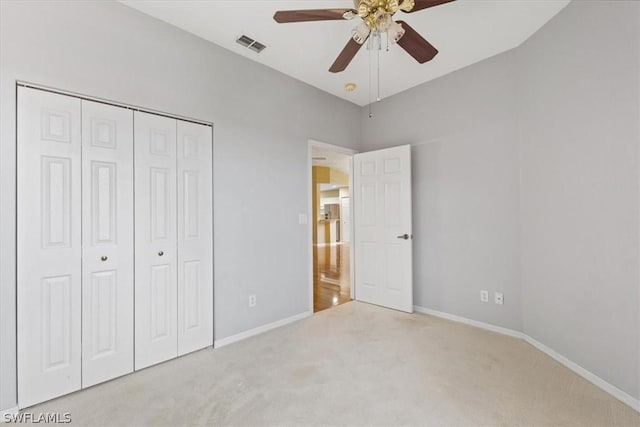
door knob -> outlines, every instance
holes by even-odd
[[[404,234],[396,237],[399,239],[402,239],[407,240],[411,237],[407,234]]]
[[[108,257],[106,256],[102,256],[101,259],[102,262],[107,261]]]
[[[163,256],[165,254],[163,253],[165,252],[162,251],[158,252],[159,257],[160,256]]]

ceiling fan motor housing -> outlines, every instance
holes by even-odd
[[[406,12],[411,11],[415,5],[415,0],[360,0],[355,8],[358,15],[364,22],[371,31],[386,32],[393,23],[392,17],[398,10],[402,10]]]

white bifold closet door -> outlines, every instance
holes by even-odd
[[[177,356],[177,295],[177,256],[176,125],[176,120],[164,117],[136,111],[134,115],[135,127],[135,245],[136,260],[135,277],[135,368],[140,369]]]
[[[18,90],[18,220],[17,253],[18,289],[18,383],[19,407],[25,407],[131,372],[133,368],[133,116],[130,110],[20,86]]]
[[[18,403],[21,409],[213,344],[212,173],[212,140],[211,127],[31,88],[18,87],[17,118],[17,221]]]
[[[212,144],[211,127],[140,112],[135,112],[135,236],[136,267],[135,302],[135,368],[140,369],[213,344],[212,202]]]
[[[133,371],[133,292],[134,288],[133,193],[133,111],[123,108],[82,100],[82,245],[82,386],[87,387],[125,374]]]
[[[177,124],[178,222],[178,355],[213,345],[213,294],[212,241],[212,127],[178,120]]]
[[[71,97],[18,87],[17,136],[17,248],[18,403],[22,408],[80,389],[81,385],[81,140],[81,100]]]

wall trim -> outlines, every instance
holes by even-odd
[[[517,338],[524,339],[525,335],[521,332],[506,328],[470,319],[448,313],[430,309],[418,306],[414,306],[414,311],[423,314],[431,315],[437,317],[469,325]]]
[[[525,341],[579,375],[589,381],[617,399],[639,412],[640,412],[640,399],[637,399],[601,378],[579,365],[545,345],[527,335],[524,336]]]
[[[429,315],[465,324],[498,333],[516,338],[520,338],[574,372],[615,398],[619,400],[633,409],[640,412],[640,399],[637,399],[613,385],[545,345],[522,332],[482,322],[440,311],[430,309],[418,306],[414,306],[414,311],[418,313]]]
[[[268,331],[306,318],[312,315],[312,311],[306,311],[296,315],[257,327],[231,336],[214,341],[214,348],[222,347]]]
[[[0,411],[0,423],[5,423],[9,421],[6,418],[7,415],[13,416],[18,414],[19,413],[19,409],[17,406],[15,407],[3,410]]]

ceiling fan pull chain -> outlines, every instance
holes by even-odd
[[[369,75],[369,84],[368,91],[369,101],[368,106],[369,112],[369,116],[370,120],[373,117],[372,112],[372,98],[371,94],[372,88],[372,77],[371,73],[372,63],[371,57],[372,53],[372,49],[370,48],[368,49]],[[371,43],[371,41],[368,42]]]
[[[380,48],[377,52],[377,97],[376,101],[379,102],[381,101],[380,94]]]

